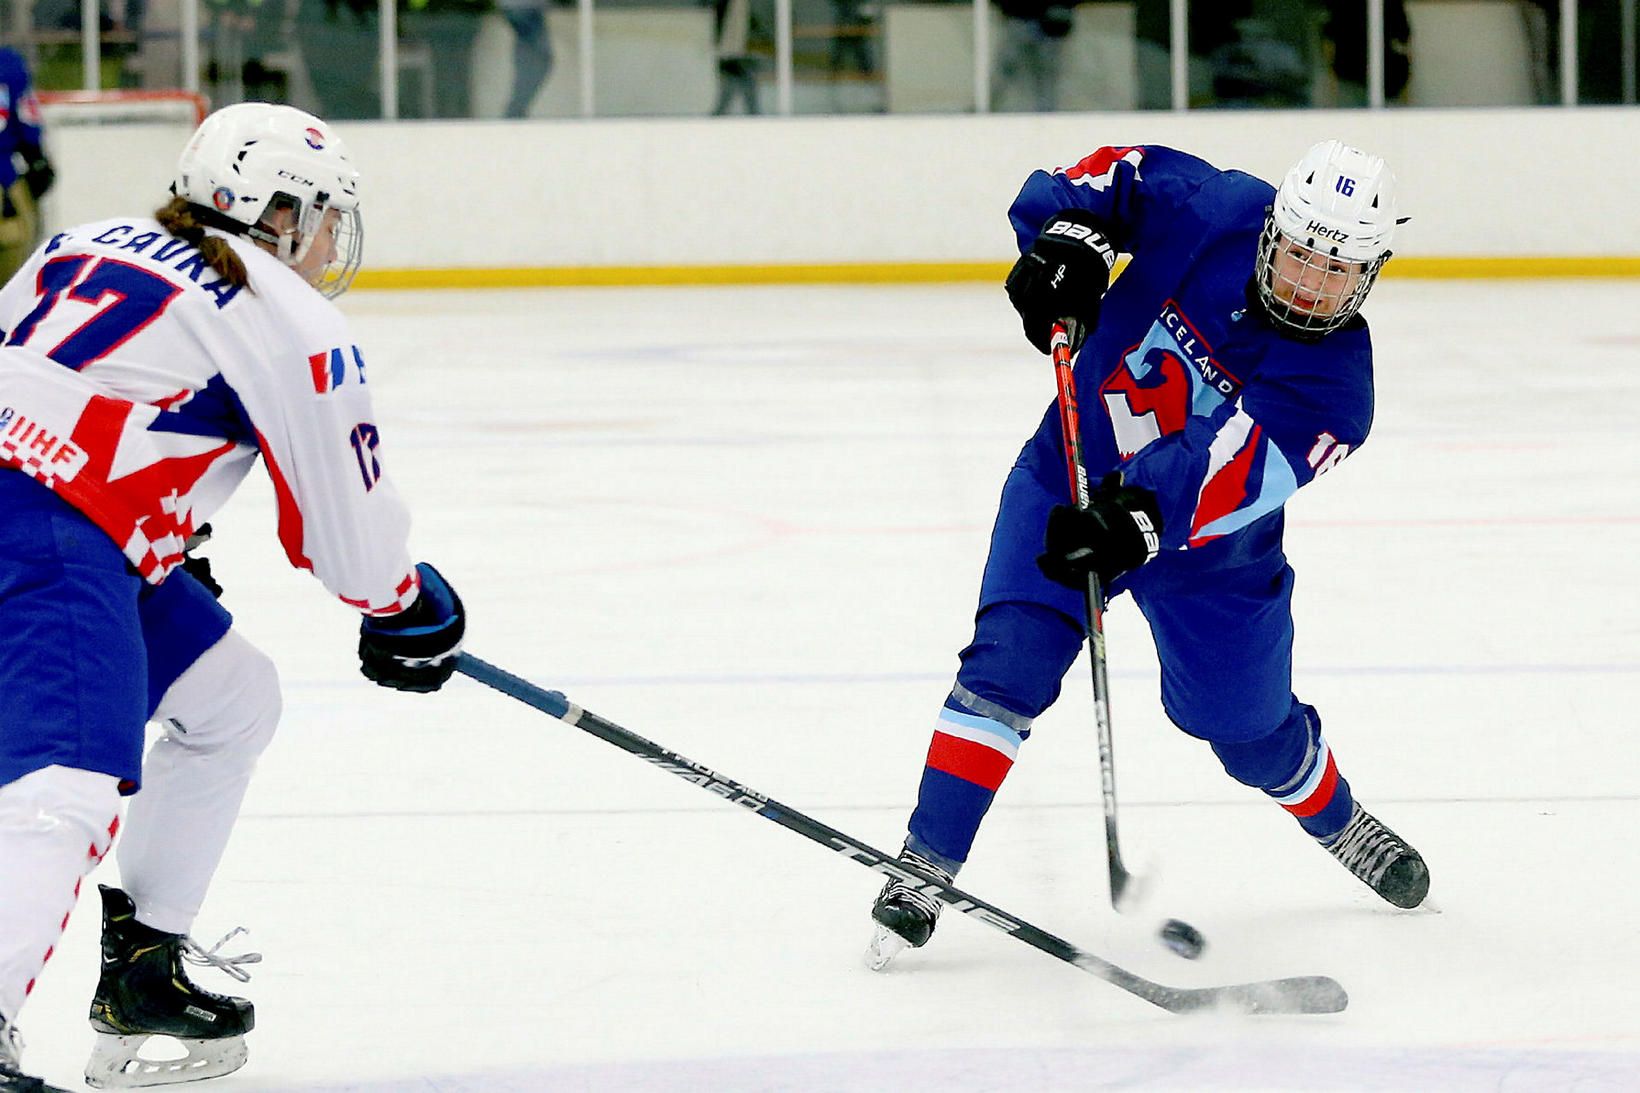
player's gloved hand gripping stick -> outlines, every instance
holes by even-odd
[[[850,836],[574,704],[560,692],[545,690],[464,651],[452,659],[457,672],[605,741],[784,828],[873,870],[921,885],[922,891],[966,916],[982,922],[1173,1014],[1207,1011],[1249,1014],[1309,1014],[1341,1012],[1349,998],[1340,983],[1326,976],[1295,977],[1216,987],[1184,988],[1166,986],[1138,976],[925,873]]]
[[[420,593],[408,609],[395,616],[367,617],[361,621],[359,651],[362,674],[380,686],[423,694],[439,690],[455,670],[455,659],[464,636],[465,614],[461,599],[437,569],[425,562],[415,566],[420,580]]]

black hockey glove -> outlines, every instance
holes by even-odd
[[[1116,252],[1095,217],[1085,209],[1068,208],[1052,216],[1031,246],[1014,265],[1005,282],[1006,293],[1022,320],[1025,336],[1041,353],[1049,354],[1051,325],[1062,319],[1074,319],[1080,329],[1072,332],[1072,350],[1079,348],[1080,339],[1097,325],[1102,297],[1108,287]]]
[[[421,582],[420,594],[407,610],[395,616],[364,618],[361,624],[359,648],[362,675],[383,687],[422,693],[437,691],[452,675],[464,635],[465,615],[461,599],[435,568],[425,562],[416,566]]]
[[[208,522],[201,525],[187,538],[184,548],[184,559],[179,567],[204,586],[219,601],[223,593],[223,588],[214,578],[209,560],[193,553],[212,538],[213,530]]]
[[[1057,583],[1078,590],[1086,590],[1088,573],[1095,570],[1105,588],[1116,578],[1157,557],[1163,525],[1155,494],[1148,489],[1123,485],[1120,474],[1110,474],[1091,495],[1088,510],[1065,505],[1053,507],[1047,521],[1044,552],[1036,560],[1043,574]]]
[[[50,190],[55,178],[55,170],[39,145],[23,145],[18,149],[26,165],[21,175],[31,195],[37,200]]]

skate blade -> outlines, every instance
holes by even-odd
[[[180,1046],[186,1053],[183,1057],[164,1059],[143,1058],[141,1052],[155,1034],[120,1035],[98,1032],[84,1076],[88,1086],[98,1089],[131,1089],[195,1081],[223,1076],[242,1068],[248,1059],[248,1049],[243,1036],[209,1039],[159,1038]]]
[[[875,972],[882,972],[897,955],[910,946],[907,941],[884,926],[877,925],[870,943],[865,954],[865,961],[868,968]]]

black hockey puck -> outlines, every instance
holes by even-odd
[[[1176,954],[1186,959],[1194,960],[1200,957],[1205,947],[1205,939],[1199,930],[1185,922],[1175,919],[1168,919],[1159,930],[1160,940]]]

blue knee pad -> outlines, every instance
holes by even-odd
[[[1289,812],[1308,833],[1325,838],[1342,829],[1350,815],[1354,800],[1347,780],[1341,775],[1321,734],[1321,722],[1315,709],[1294,699],[1290,714],[1274,732],[1257,740],[1242,742],[1213,742],[1213,748],[1227,772],[1238,781],[1263,791]]]
[[[1055,609],[1035,603],[1012,601],[993,604],[982,609],[977,617],[974,639],[960,654],[961,664],[957,678],[958,708],[967,708],[1008,723],[1026,737],[1031,721],[1049,707],[1059,696],[1062,679],[1080,652],[1085,635],[1080,622]],[[997,711],[975,706],[969,696],[1015,716],[998,718]]]
[[[1276,790],[1291,781],[1300,771],[1320,735],[1320,719],[1314,708],[1294,699],[1288,716],[1268,735],[1250,741],[1212,742],[1214,752],[1232,778],[1245,785],[1264,790]]]

